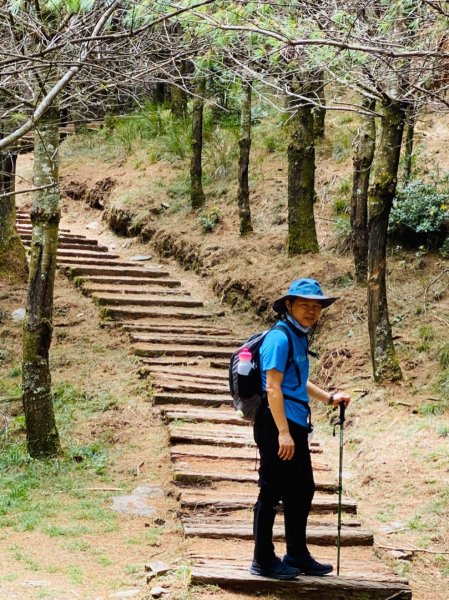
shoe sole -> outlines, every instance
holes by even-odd
[[[299,576],[301,574],[300,573],[293,575],[287,576],[289,575],[282,576],[266,571],[260,571],[256,572],[251,569],[249,570],[250,574],[256,576],[264,577],[268,578],[282,581],[283,580],[292,580]]]

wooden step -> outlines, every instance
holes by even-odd
[[[212,410],[197,408],[179,407],[181,408],[166,407],[162,407],[161,412],[167,421],[183,421],[191,423],[212,423],[241,426],[247,426],[248,422],[237,416],[235,410],[231,409],[227,410],[222,409],[220,410]]]
[[[103,254],[99,253],[94,257],[88,257],[84,258],[80,256],[58,256],[58,265],[67,267],[80,265],[84,266],[93,267],[130,268],[134,268],[135,264],[125,260],[119,260],[117,255],[110,255],[105,253]]]
[[[127,307],[104,306],[102,309],[103,313],[113,319],[127,320],[140,318],[145,319],[152,318],[156,319],[165,318],[169,320],[180,319],[184,320],[195,319],[194,320],[215,318],[223,313],[218,313],[199,311],[187,310],[175,307],[135,307],[131,306]],[[148,356],[144,348],[142,353],[134,352],[139,356]]]
[[[161,365],[179,368],[179,369],[188,366],[197,366],[205,361],[202,359],[187,357],[167,357],[163,356],[161,357],[155,357],[142,359],[138,360],[141,364],[145,360],[145,364],[139,368],[139,374],[143,377],[151,375],[152,376],[156,373]]]
[[[102,293],[92,295],[92,299],[99,305],[121,306],[165,306],[191,308],[199,308],[203,307],[203,302],[199,300],[195,300],[188,297],[172,297],[156,296],[128,295],[122,295]],[[136,335],[132,335],[133,341],[138,342],[146,342],[152,338],[137,333]]]
[[[132,332],[165,333],[196,334],[218,336],[231,336],[232,332],[229,330],[216,328],[212,326],[199,323],[192,324],[166,323],[158,323],[154,321],[149,323],[123,323],[123,330]]]
[[[204,468],[201,471],[189,470],[185,468],[175,468],[174,473],[174,477],[176,482],[186,485],[210,485],[219,482],[228,482],[258,484],[259,478],[257,473],[234,473],[214,471],[205,472]],[[337,484],[333,482],[325,480],[317,480],[315,483],[315,490],[333,494],[337,492]]]
[[[226,495],[221,492],[196,490],[183,490],[181,496],[181,507],[194,511],[210,510],[215,511],[232,511],[252,509],[257,498],[257,494],[248,494],[234,493]],[[328,495],[320,495],[316,494],[313,499],[311,512],[314,514],[329,513],[335,513],[338,509],[338,499]],[[345,513],[352,514],[356,514],[357,510],[357,503],[347,498],[342,498],[342,509]],[[277,509],[282,512],[282,502]]]
[[[232,351],[237,348],[239,343],[237,339],[207,335],[193,334],[175,333],[171,334],[167,333],[160,333],[157,337],[157,341],[169,344],[177,344],[181,342],[186,345],[199,346],[210,345],[208,346],[231,348]],[[154,336],[147,332],[143,333],[139,332],[137,333],[132,333],[131,339],[136,342],[151,342],[154,338]]]
[[[196,381],[219,382],[228,384],[228,374],[223,372],[218,372],[212,369],[205,370],[203,369],[178,369],[162,368],[164,367],[158,369],[157,374],[158,377],[178,380],[188,381],[192,380]],[[143,359],[142,362],[146,361],[148,359]]]
[[[158,376],[153,380],[153,385],[164,391],[169,392],[195,393],[210,394],[216,395],[218,394],[225,395],[229,390],[228,385],[220,385],[215,382],[183,382],[179,381],[173,382]]]
[[[228,538],[237,539],[253,539],[253,527],[252,522],[246,521],[223,522],[216,519],[209,522],[209,518],[203,518],[202,521],[196,522],[190,519],[182,519],[185,535],[189,537],[201,537],[213,539],[224,539]],[[337,534],[337,524],[333,525],[312,525],[307,527],[307,543],[319,546],[327,546],[336,544]],[[373,546],[373,536],[369,531],[362,528],[345,525],[341,529],[341,546]],[[283,524],[275,524],[273,531],[273,540],[283,540],[285,536]]]
[[[218,358],[216,357],[230,357],[231,353],[229,349],[218,347],[209,346],[179,345],[165,345],[145,343],[141,343],[134,346],[134,352],[139,356],[190,356],[194,357],[197,356]]]
[[[79,264],[68,265],[64,270],[71,277],[95,275],[103,275],[124,277],[125,276],[131,276],[149,279],[155,279],[167,277],[169,274],[164,270],[156,268],[147,268],[139,267],[135,265],[131,266],[128,263],[124,266],[114,264],[112,265],[101,265]]]
[[[87,259],[89,260],[96,259],[104,261],[119,259],[121,255],[107,251],[109,250],[104,246],[99,246],[93,250],[85,249],[81,246],[75,249],[64,248],[58,247],[57,253],[58,257],[66,259],[77,259],[83,262]]]
[[[248,570],[250,565],[215,558],[211,560],[202,560],[193,566],[191,574],[191,585],[217,585],[223,588],[242,591],[247,593],[258,594],[263,590],[271,591],[275,593],[282,589],[291,594],[292,598],[303,600],[407,600],[412,599],[412,593],[410,587],[398,578],[381,574],[359,573],[357,577],[339,576],[328,575],[324,577],[299,576],[294,580],[280,582],[273,579],[250,575]]]
[[[169,450],[173,461],[182,460],[187,460],[191,458],[198,459],[207,459],[216,463],[223,461],[249,463],[255,472],[258,466],[259,456],[256,446],[252,447],[228,446],[217,446],[206,444],[195,445],[190,443],[178,443]],[[315,446],[310,448],[313,456],[322,454],[322,450],[319,446]],[[314,465],[318,461],[314,458]],[[329,466],[325,468],[329,471]]]
[[[98,246],[98,240],[94,239],[89,239],[84,236],[74,234],[64,233],[60,233],[58,236],[58,243],[65,242],[70,242],[77,243],[81,245]],[[31,239],[32,236],[31,232],[33,231],[30,229],[25,229],[21,227],[17,227],[17,231],[22,239]]]
[[[212,396],[208,394],[203,394],[197,393],[193,394],[177,392],[165,392],[156,392],[153,397],[154,405],[170,404],[174,404],[178,403],[183,404],[189,404],[195,406],[205,406],[214,407],[231,404],[231,398],[229,394],[217,395]]]
[[[172,288],[177,288],[181,286],[181,282],[171,279],[163,279],[161,276],[156,279],[149,279],[144,277],[124,276],[94,275],[90,276],[80,276],[76,277],[77,282],[79,285],[102,284],[113,284],[127,286],[134,286],[136,287],[143,286],[147,287],[152,286],[158,286]]]
[[[162,296],[190,296],[190,292],[184,290],[179,287],[161,287],[156,284],[161,280],[154,280],[153,285],[145,286],[131,286],[107,284],[93,284],[85,282],[81,284],[81,288],[84,294],[89,296],[94,294],[98,295],[105,294],[140,295],[153,296],[151,295]]]
[[[58,239],[58,248],[57,250],[58,256],[76,256],[97,257],[100,252],[104,254],[108,252],[108,248],[105,246],[82,243],[77,242],[79,241],[70,241],[62,240],[60,236]],[[31,236],[26,236],[20,235],[21,238],[25,246],[31,246]],[[109,258],[118,257],[119,255],[115,254],[113,255],[109,255]],[[64,251],[70,251],[75,253],[73,254],[68,254]],[[80,252],[73,252],[78,251]]]

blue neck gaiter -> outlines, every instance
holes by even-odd
[[[309,333],[310,329],[303,326],[296,320],[287,312],[285,315],[286,320],[291,323],[291,324],[302,332],[302,333],[307,334]]]

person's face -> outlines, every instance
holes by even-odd
[[[314,300],[309,300],[302,298],[295,298],[293,301],[287,300],[286,304],[288,311],[294,319],[300,323],[304,327],[309,328],[315,325],[319,318],[322,310],[322,306],[321,302]]]

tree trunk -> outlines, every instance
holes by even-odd
[[[180,81],[178,85],[172,84],[171,83],[170,90],[171,110],[174,116],[180,119],[185,119],[187,114],[187,95],[186,91],[182,87],[182,81]]]
[[[323,138],[325,134],[325,120],[326,110],[324,107],[326,103],[325,90],[325,83],[324,74],[322,70],[317,73],[317,94],[320,104],[320,106],[313,108],[314,122],[314,129],[315,139]]]
[[[245,80],[242,84],[243,89],[242,97],[241,120],[241,126],[239,143],[240,153],[239,157],[238,192],[238,200],[240,224],[240,234],[244,235],[249,232],[253,232],[249,200],[249,184],[248,180],[251,140],[251,111],[252,89],[251,82]]]
[[[11,151],[5,150],[0,152],[0,279],[5,279],[15,282],[26,281],[28,270],[25,249],[15,227],[16,218],[15,201],[15,178],[17,154]]]
[[[315,194],[315,157],[314,134],[314,123],[311,105],[303,105],[298,108],[291,119],[292,128],[291,139],[288,148],[288,236],[287,247],[289,256],[301,253],[315,253],[319,251],[314,215],[313,209]]]
[[[205,199],[202,183],[202,158],[203,136],[203,113],[204,107],[205,79],[200,79],[197,84],[195,92],[195,97],[193,101],[192,122],[192,153],[190,169],[191,185],[191,203],[192,209],[197,209],[204,205]]]
[[[361,115],[361,123],[354,146],[353,165],[353,181],[351,203],[351,238],[355,267],[356,279],[359,284],[366,284],[368,268],[367,262],[368,258],[368,231],[367,227],[368,215],[368,193],[370,173],[375,147],[375,120],[373,115]],[[374,111],[375,107],[375,100],[365,99],[362,106],[367,110]]]
[[[416,118],[415,118],[414,114],[409,114],[407,121],[407,131],[405,140],[404,155],[404,161],[403,182],[404,186],[408,184],[411,178],[413,157],[414,135]]]
[[[386,253],[388,220],[397,184],[397,178],[405,115],[403,105],[397,102],[384,102],[381,135],[375,158],[372,182],[369,189],[368,202],[368,227],[369,235],[368,258],[368,322],[374,379],[379,382],[388,380],[392,381],[402,379],[402,374],[395,352],[388,312],[386,285]]]
[[[35,192],[31,216],[33,228],[32,235],[29,283],[26,316],[23,333],[23,400],[27,432],[28,450],[32,457],[39,458],[54,456],[60,451],[59,435],[56,426],[51,394],[51,377],[49,363],[49,351],[52,335],[53,297],[58,239],[58,226],[60,217],[58,180],[59,120],[59,111],[52,107],[43,116],[35,132],[34,157],[34,187],[48,186]]]

